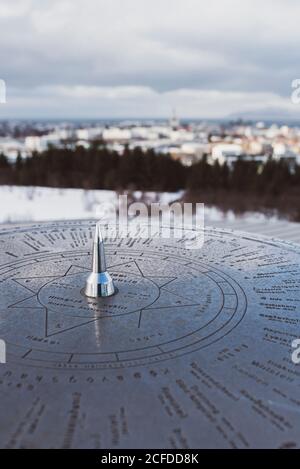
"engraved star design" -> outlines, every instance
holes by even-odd
[[[39,300],[38,295],[40,291],[44,286],[53,281],[72,276],[77,274],[90,272],[88,268],[78,265],[71,264],[63,275],[20,277],[13,278],[14,282],[28,291],[30,295],[8,306],[9,309],[18,309],[34,311],[43,315],[43,337],[48,338],[60,334],[85,325],[93,323],[102,319],[101,317],[90,318],[76,317],[51,310],[42,304]],[[138,261],[132,260],[133,261],[124,262],[113,265],[109,268],[112,273],[121,269],[123,273],[134,274],[152,281],[159,288],[159,296],[155,302],[147,307],[142,308],[139,312],[137,327],[141,329],[143,313],[149,310],[161,310],[175,308],[183,308],[187,307],[191,308],[198,307],[199,303],[195,302],[194,299],[183,296],[176,291],[176,283],[172,289],[172,286],[178,277],[145,275]]]

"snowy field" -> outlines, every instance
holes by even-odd
[[[106,213],[110,208],[118,204],[118,195],[113,191],[73,189],[61,189],[36,187],[0,186],[0,224],[56,220],[87,219],[96,219],[103,216],[103,209]],[[219,228],[243,230],[248,232],[259,233],[290,240],[300,242],[300,224],[279,220],[275,217],[267,218],[263,215],[258,213],[248,213],[241,217],[236,217],[232,211],[224,214],[216,208],[205,207],[205,226],[215,226]],[[179,199],[182,193],[148,193],[144,194],[136,192],[134,196],[136,201],[138,199],[149,202],[169,203]]]
[[[97,190],[69,189],[60,189],[40,187],[0,186],[0,223],[13,223],[58,220],[87,219],[98,218],[106,211],[118,205],[118,195],[115,191]],[[141,200],[149,202],[155,202],[170,203],[180,198],[181,193],[143,193],[135,192],[134,194],[135,200]]]
[[[111,207],[116,206],[118,202],[118,196],[116,192],[103,190],[61,189],[38,187],[0,186],[0,223],[13,223],[55,220],[78,219],[97,218],[101,215],[103,210],[107,210]],[[144,193],[134,192],[135,200],[146,200],[148,203],[153,202],[170,203],[177,200],[181,197],[182,193]],[[215,208],[205,208],[205,217],[212,222],[219,222],[223,220],[232,221],[236,218],[233,213],[229,212],[226,216],[219,210]],[[266,218],[262,215],[256,214],[251,214],[251,220],[261,220]]]

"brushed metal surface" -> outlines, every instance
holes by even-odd
[[[0,234],[0,338],[7,343],[7,364],[0,364],[0,446],[7,448],[196,448],[300,447],[300,367],[291,362],[291,342],[300,335],[300,266],[300,247],[291,243],[229,231],[206,229],[204,246],[200,251],[186,250],[181,239],[120,239],[112,236],[105,239],[107,266],[119,294],[106,298],[87,298],[84,293],[84,285],[91,268],[94,222],[78,221],[39,224],[1,229]]]

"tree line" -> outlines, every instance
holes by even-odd
[[[217,161],[213,164],[209,164],[206,156],[199,162],[189,167],[184,166],[180,161],[176,161],[169,155],[157,154],[151,149],[145,152],[139,148],[131,149],[126,147],[122,155],[108,149],[105,145],[95,145],[87,149],[82,147],[70,148],[59,148],[51,147],[42,153],[35,153],[31,156],[24,159],[19,155],[14,164],[10,163],[4,155],[0,155],[0,184],[44,186],[62,188],[107,189],[119,191],[129,190],[169,192],[184,190],[190,194],[201,194],[203,203],[207,194],[211,194],[212,203],[219,204],[231,193],[237,199],[238,194],[244,195],[244,199],[256,196],[258,200],[268,199],[268,203],[276,207],[276,200],[285,201],[294,205],[299,212],[300,218],[300,166],[288,164],[284,161],[276,161],[271,159],[263,165],[258,162],[240,159],[230,167],[226,164],[221,166]]]
[[[161,191],[175,191],[185,186],[186,176],[183,166],[166,155],[157,156],[151,149],[145,153],[138,148],[133,150],[125,149],[122,155],[108,149],[104,146],[99,148],[93,147],[86,149],[80,146],[74,149],[50,147],[42,153],[35,153],[30,157],[23,159],[18,155],[15,164],[10,164],[4,155],[0,155],[0,184],[33,185],[64,188],[105,189],[117,190],[130,189]]]

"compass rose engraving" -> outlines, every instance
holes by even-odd
[[[76,366],[84,368],[91,364],[98,367],[121,367],[170,359],[203,348],[219,340],[238,325],[247,310],[244,292],[235,281],[223,272],[213,269],[204,262],[187,261],[184,257],[171,255],[167,257],[154,249],[135,251],[119,240],[119,249],[115,251],[113,243],[107,247],[108,268],[118,294],[104,298],[90,298],[85,295],[84,286],[90,271],[91,252],[85,251],[80,253],[60,252],[52,254],[50,258],[42,254],[35,257],[35,262],[24,270],[16,269],[9,282],[10,289],[14,289],[14,301],[8,301],[4,331],[15,355],[33,365],[43,360],[47,366]],[[19,322],[23,326],[18,330]],[[46,270],[49,275],[42,275]]]

